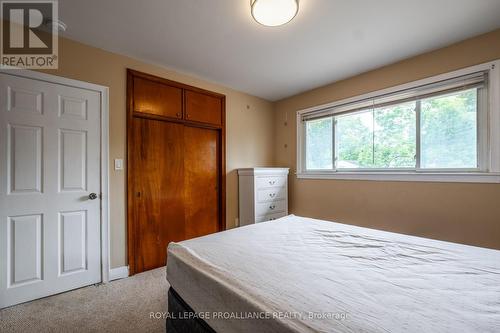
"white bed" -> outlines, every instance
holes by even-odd
[[[480,248],[374,230],[291,215],[278,220],[249,226],[169,245],[168,252],[167,279],[174,290],[217,332],[487,332],[500,332],[500,251]]]

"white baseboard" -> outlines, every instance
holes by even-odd
[[[109,274],[109,281],[111,281],[128,277],[129,275],[129,267],[127,266],[121,266],[123,267],[119,267],[110,269]]]

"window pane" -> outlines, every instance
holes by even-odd
[[[378,168],[416,168],[416,114],[415,110],[416,106],[416,102],[411,102],[377,109],[374,112],[374,118],[375,122],[374,127],[374,162],[373,167]]]
[[[332,117],[320,119],[306,122],[306,169],[310,170],[333,169],[332,155],[333,151],[332,146],[333,133],[332,128]]]
[[[362,168],[414,168],[416,151],[415,108],[415,102],[411,102],[352,114],[337,116],[336,134],[337,169]]]
[[[368,168],[373,167],[373,112],[370,110],[362,112],[338,116],[336,126],[336,168],[340,169],[359,168]]]
[[[422,100],[421,123],[421,168],[477,168],[477,88],[449,95],[431,98]]]

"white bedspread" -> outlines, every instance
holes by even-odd
[[[174,290],[218,332],[436,332],[500,332],[500,251],[486,249],[374,230],[295,216],[289,216],[278,220],[249,226],[169,245],[168,252],[167,278]]]

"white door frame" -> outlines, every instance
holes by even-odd
[[[0,73],[24,78],[33,79],[46,82],[95,91],[100,94],[101,143],[100,148],[101,152],[100,157],[100,174],[101,196],[101,229],[101,281],[105,283],[109,282],[110,261],[109,232],[109,168],[109,96],[109,88],[104,86],[44,73],[21,69],[0,69]]]

